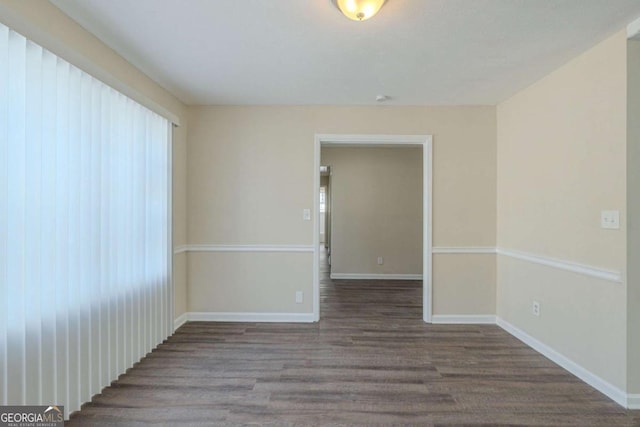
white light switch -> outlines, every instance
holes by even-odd
[[[620,224],[619,211],[601,211],[601,228],[606,229],[620,229]]]
[[[311,219],[311,214],[310,209],[303,209],[303,220],[308,221],[312,220]]]

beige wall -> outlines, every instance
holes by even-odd
[[[626,122],[626,39],[624,31],[606,40],[498,106],[498,230],[498,246],[623,272],[626,266],[625,238]],[[626,285],[607,281],[499,255],[497,309],[499,316],[624,391],[626,384]],[[621,210],[621,230],[600,229],[600,210]],[[533,300],[541,302],[541,317],[536,317],[530,313]]]
[[[628,324],[627,333],[628,353],[627,351],[628,389],[629,393],[640,394],[640,267],[640,41],[629,41],[627,46],[628,62],[627,77],[628,81],[627,104],[627,214],[628,221],[627,236],[627,282],[628,286],[627,301]]]
[[[84,69],[82,65],[73,60],[79,55],[144,97],[180,118],[181,128],[174,129],[173,172],[174,185],[173,190],[174,204],[173,211],[174,233],[174,242],[178,245],[186,243],[186,154],[187,124],[186,107],[176,98],[72,20],[49,2],[42,0],[25,1],[17,0],[0,0],[0,21],[15,28],[26,36],[50,49],[55,53]],[[175,312],[176,316],[184,312],[186,308],[186,254],[181,254],[174,259]],[[60,51],[56,50],[55,46],[61,46]],[[73,52],[70,58],[69,52]]]
[[[496,315],[496,256],[492,254],[433,254],[433,300],[434,314],[479,315]]]
[[[189,293],[189,309],[193,312],[232,312],[237,311],[245,313],[312,313],[312,293],[300,285],[308,282],[313,260],[312,255],[305,253],[216,253],[214,257],[210,253],[196,252],[189,255],[189,270],[210,278],[211,285],[201,287]],[[295,293],[299,290],[307,291],[302,304],[295,304]],[[237,306],[240,310],[229,309]]]
[[[331,274],[422,274],[422,204],[423,200],[422,147],[384,148],[338,148],[324,147],[321,151],[321,164],[332,166],[333,202],[333,233]],[[384,257],[384,265],[377,265],[378,256]]]
[[[318,133],[347,134],[432,134],[434,149],[433,232],[434,246],[495,246],[496,172],[496,115],[494,107],[395,107],[263,106],[190,107],[188,146],[188,240],[190,244],[229,245],[313,245],[312,222],[302,221],[302,210],[313,206],[313,177],[314,135]],[[250,279],[220,262],[221,257],[246,259],[246,254],[223,254],[219,252],[198,252],[198,262],[189,262],[189,310],[195,311],[195,301],[199,311],[268,312],[297,313],[301,307],[273,277],[280,276],[287,284],[292,276],[274,260],[259,272],[265,280]],[[486,314],[495,300],[494,284],[485,284],[495,266],[495,256],[487,255],[480,260],[468,261],[475,255],[453,254],[434,254],[434,294],[442,296],[434,301],[434,314]],[[482,263],[482,278],[466,283],[436,272],[444,271],[447,258],[455,258],[468,277],[474,278],[478,263]],[[253,289],[257,294],[266,281],[274,285],[273,291],[257,302],[253,300],[227,299],[231,288]],[[297,289],[304,291],[306,302],[312,294],[312,270],[308,261],[309,268],[297,278]],[[467,287],[477,292],[476,286],[482,289],[479,298],[464,304],[465,313],[454,312],[460,307],[452,300],[467,299]],[[264,254],[248,254],[257,262],[264,258]],[[457,289],[453,292],[441,291],[450,286]],[[215,264],[220,268],[212,270],[207,263]],[[273,257],[288,257],[285,253]],[[312,254],[300,254],[311,259]]]

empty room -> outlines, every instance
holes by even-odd
[[[0,426],[470,425],[640,426],[640,0],[0,0]]]

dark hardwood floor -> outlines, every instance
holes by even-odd
[[[68,425],[127,426],[158,425],[180,426],[291,425],[449,425],[640,426],[640,411],[627,411],[496,326],[428,325],[421,321],[421,283],[404,281],[331,281],[325,264],[321,287],[321,322],[313,324],[188,323],[139,363],[73,415]]]

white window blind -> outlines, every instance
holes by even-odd
[[[170,276],[170,122],[1,24],[0,26],[0,404],[64,404],[66,417],[165,339],[172,331],[172,292]]]

